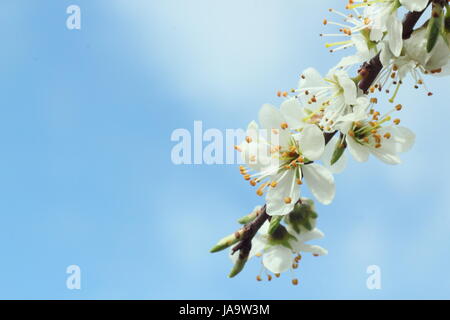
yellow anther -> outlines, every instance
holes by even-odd
[[[292,201],[292,199],[290,197],[286,197],[285,199],[284,197],[284,201],[286,204],[290,204]]]

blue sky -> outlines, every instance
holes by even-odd
[[[450,178],[448,141],[448,79],[428,79],[427,84],[435,94],[431,97],[406,85],[399,98],[405,107],[401,121],[417,133],[414,150],[403,156],[404,164],[393,168],[373,160],[366,164],[350,162],[347,170],[336,177],[338,188],[336,200],[331,206],[319,206],[319,226],[327,236],[317,243],[329,249],[328,257],[305,257],[297,275],[302,285],[291,287],[289,275],[270,283],[256,283],[255,278],[260,268],[259,261],[251,261],[240,276],[231,280],[226,277],[231,265],[225,253],[212,255],[207,252],[217,240],[237,228],[235,220],[246,213],[261,201],[240,177],[236,166],[175,166],[171,161],[171,134],[177,127],[192,130],[194,121],[201,120],[205,129],[244,128],[264,102],[279,103],[274,92],[295,86],[300,72],[313,65],[323,73],[340,59],[326,51],[318,34],[324,31],[322,23],[329,7],[342,8],[343,1],[332,0],[311,2],[290,0],[272,1],[94,0],[48,1],[7,0],[0,4],[0,35],[3,42],[1,87],[0,142],[2,153],[0,160],[0,249],[2,253],[0,272],[0,299],[52,299],[339,299],[450,298],[450,198]],[[379,264],[382,274],[382,289],[373,291],[366,289],[366,267]],[[65,9],[72,4],[81,6],[82,30],[67,30]],[[82,290],[67,290],[65,269],[72,264],[80,265]],[[390,110],[386,97],[382,98],[381,110]]]

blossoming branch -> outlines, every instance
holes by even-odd
[[[254,208],[250,214],[240,219],[242,228],[219,241],[210,252],[216,252],[230,248],[230,257],[234,264],[229,276],[233,277],[241,272],[250,258],[261,257],[264,276],[270,281],[284,272],[297,269],[304,253],[320,256],[327,254],[327,250],[319,246],[306,243],[325,236],[317,227],[317,215],[313,200],[301,197],[301,190],[306,184],[317,201],[326,205],[331,204],[335,196],[335,183],[333,175],[342,172],[345,168],[347,152],[358,162],[365,162],[372,156],[389,165],[401,164],[400,154],[409,150],[414,145],[415,135],[411,130],[403,126],[398,115],[403,107],[395,100],[406,78],[411,78],[416,89],[422,88],[427,95],[432,95],[425,83],[424,76],[447,76],[450,70],[450,6],[448,0],[350,0],[346,6],[347,13],[328,9],[338,20],[325,19],[322,24],[338,29],[330,33],[320,35],[325,38],[341,38],[337,41],[326,43],[326,47],[332,52],[353,48],[355,53],[344,58],[324,76],[312,68],[306,69],[301,75],[296,89],[277,93],[284,101],[279,108],[265,103],[259,111],[258,120],[249,123],[245,140],[237,147],[246,165],[240,167],[240,172],[245,180],[256,189],[256,194],[265,198],[265,204]],[[393,107],[385,113],[377,109],[378,100],[375,95],[381,92],[388,94]],[[429,18],[423,25],[417,26],[419,21],[427,13]],[[406,12],[402,22],[400,18],[401,10]],[[296,285],[300,282],[293,276],[292,283]],[[263,274],[259,274],[256,279],[261,282]]]

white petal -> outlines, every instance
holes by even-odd
[[[286,271],[291,268],[293,262],[293,258],[291,249],[279,245],[277,246],[273,246],[267,249],[263,255],[263,263],[266,268],[270,271],[274,273],[281,273]]]
[[[357,92],[357,88],[355,82],[350,78],[346,72],[337,72],[336,75],[338,79],[340,85],[343,89],[344,90],[343,95],[344,93],[345,102],[347,105],[351,105],[356,104]]]
[[[314,164],[310,164],[302,166],[302,171],[305,179],[311,191],[318,201],[326,205],[330,204],[334,198],[335,194],[335,187],[334,178],[330,171],[324,167],[320,165],[312,163]]]
[[[316,125],[307,125],[303,130],[299,136],[298,140],[301,151],[304,156],[308,159],[313,161],[319,159],[322,155],[324,151],[325,147],[325,141],[323,133]]]
[[[399,126],[393,126],[391,127],[387,127],[380,130],[380,134],[383,135],[387,132],[391,133],[391,139],[388,139],[395,143],[395,151],[399,153],[406,152],[411,149],[415,142],[415,134],[409,129],[405,127]]]
[[[341,59],[337,66],[340,67],[347,67],[355,64],[359,64],[367,60],[358,55],[351,55],[353,56],[348,56]]]
[[[262,127],[266,129],[276,129],[281,130],[281,124],[285,122],[285,120],[281,113],[278,109],[273,106],[269,104],[264,104],[260,110],[259,113],[259,121]]]
[[[293,98],[286,101],[282,104],[280,108],[281,112],[285,119],[290,129],[298,129],[302,128],[305,124],[302,120],[307,116],[303,111],[302,106],[298,100]]]
[[[296,235],[298,241],[301,242],[308,242],[308,241],[320,239],[324,237],[324,233],[320,230],[316,228],[312,230],[307,232],[302,232],[298,235]]]
[[[414,11],[419,12],[423,10],[427,7],[429,0],[400,0],[400,3],[409,11]]]
[[[402,36],[403,30],[403,26],[401,22],[396,16],[396,14],[392,14],[389,18],[389,45],[392,52],[395,56],[400,56],[403,46],[403,41]]]
[[[261,125],[267,132],[267,138],[269,143],[274,146],[275,145],[287,146],[290,141],[290,135],[288,130],[282,129],[282,124],[287,122],[280,111],[280,110],[269,104],[264,104],[259,112],[259,121]]]
[[[300,249],[299,252],[310,252],[315,255],[320,256],[327,255],[328,253],[329,252],[325,249],[321,247],[316,245],[303,244],[298,248]]]
[[[372,28],[370,35],[370,40],[373,41],[377,42],[381,40],[383,37],[383,31],[381,29],[377,28]]]
[[[267,207],[266,211],[269,216],[277,215],[284,215],[288,214],[294,209],[295,203],[299,200],[300,196],[300,191],[299,187],[296,182],[296,170],[291,169],[283,172],[277,175],[274,180],[279,182],[275,188],[269,187],[269,190],[267,191],[266,200]],[[285,201],[286,198],[290,198],[291,202],[287,204]]]
[[[368,160],[370,152],[369,151],[368,147],[363,146],[355,141],[352,137],[347,136],[346,140],[347,142],[347,147],[349,151],[357,162],[365,162]]]
[[[252,139],[252,140],[256,141],[258,140],[259,132],[259,128],[258,124],[254,121],[253,121],[248,125],[247,132],[247,136],[251,137]]]
[[[328,85],[323,79],[323,78],[318,71],[313,68],[307,68],[302,74],[303,78],[302,76],[299,83],[299,89],[308,88],[310,89],[316,87],[321,87],[328,86]]]
[[[380,45],[381,51],[380,56],[380,60],[382,64],[382,65],[386,67],[390,65],[391,59],[394,58],[394,57],[389,47],[390,46],[385,43],[387,42],[382,42]]]
[[[394,153],[385,152],[384,150],[380,150],[381,148],[379,149],[371,148],[370,151],[373,155],[383,162],[387,164],[394,165],[400,164],[401,162],[400,158]]]

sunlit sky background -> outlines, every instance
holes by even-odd
[[[63,0],[57,1],[5,0],[0,3],[1,70],[0,161],[0,251],[2,256],[0,270],[0,298],[58,299],[337,299],[450,298],[450,232],[449,103],[450,79],[428,79],[427,84],[435,94],[431,97],[406,85],[399,98],[405,107],[401,121],[418,133],[414,150],[403,156],[404,164],[393,168],[373,160],[364,165],[350,161],[347,171],[336,177],[338,188],[336,200],[331,206],[319,206],[319,226],[327,236],[316,242],[329,250],[329,256],[317,258],[305,256],[297,273],[301,285],[292,287],[289,273],[272,282],[256,283],[255,278],[260,269],[260,261],[251,261],[241,275],[231,280],[226,277],[232,265],[225,252],[213,255],[207,252],[218,239],[237,228],[236,220],[261,202],[233,165],[174,166],[171,161],[171,132],[178,128],[192,129],[194,120],[202,120],[204,128],[244,128],[264,102],[280,103],[274,92],[295,86],[302,70],[314,65],[323,74],[341,58],[328,53],[317,34],[325,31],[322,21],[329,7],[342,8],[346,1],[242,0],[217,1],[197,0]],[[82,29],[71,31],[66,28],[66,8],[72,4],[80,5],[82,12]],[[66,289],[66,267],[73,264],[79,265],[82,273],[82,290]],[[382,290],[370,291],[366,286],[368,265],[379,265],[382,273]],[[380,109],[389,110],[386,97],[382,95]]]

